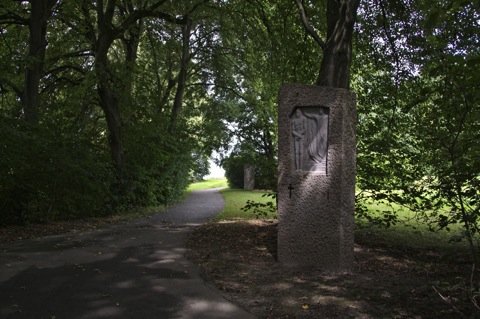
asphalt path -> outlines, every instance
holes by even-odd
[[[187,237],[195,227],[207,221],[222,210],[225,204],[217,189],[192,192],[184,201],[165,211],[143,220],[110,226],[103,229],[15,242],[0,245],[0,318],[90,319],[95,318],[219,318],[248,319],[254,316],[223,298],[217,290],[204,282],[200,276],[199,269],[185,258]]]

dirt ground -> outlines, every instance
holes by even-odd
[[[123,218],[116,216],[107,217],[62,221],[51,222],[43,224],[32,224],[24,226],[16,226],[0,227],[0,243],[11,242],[21,240],[68,233],[73,233],[86,230],[91,230],[103,227],[103,226],[111,224],[118,223],[125,221]]]
[[[480,311],[469,296],[469,279],[472,265],[461,254],[453,258],[443,258],[438,251],[417,251],[403,247],[387,247],[380,240],[356,233],[355,262],[352,273],[332,276],[313,270],[298,270],[286,268],[276,261],[276,242],[277,224],[273,221],[236,221],[212,223],[199,227],[190,238],[188,257],[201,267],[205,279],[221,290],[226,298],[235,302],[261,318],[480,318]]]

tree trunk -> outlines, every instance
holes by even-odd
[[[153,68],[155,70],[156,84],[156,90],[158,97],[162,97],[155,100],[155,109],[157,114],[161,114],[168,101],[170,94],[177,83],[176,79],[173,76],[173,62],[170,54],[167,56],[170,57],[161,63],[168,64],[168,68],[166,72],[166,76],[164,82],[166,82],[165,88],[162,82],[159,72],[160,66],[160,62],[156,52],[155,45],[152,34],[151,30],[147,30],[147,34],[150,44],[152,48]]]
[[[51,13],[55,1],[49,0],[31,0],[31,13],[28,22],[30,34],[29,39],[29,50],[27,56],[27,66],[25,76],[25,85],[22,98],[22,105],[26,121],[30,123],[38,123],[40,115],[39,110],[39,88],[40,80],[43,74],[43,67],[47,43],[46,38],[47,23]]]
[[[136,63],[139,44],[141,35],[143,31],[143,23],[142,19],[140,19],[132,24],[130,28],[126,32],[129,37],[123,40],[125,47],[126,54],[125,59],[127,72],[130,76],[127,77],[126,82],[126,86],[125,90],[126,96],[131,97],[132,95],[132,90],[134,79],[133,75],[135,71],[135,67]]]
[[[350,81],[350,69],[352,57],[352,38],[356,15],[360,0],[328,0],[327,7],[327,38],[323,50],[323,57],[319,74],[317,81],[317,85],[349,89]]]
[[[182,53],[180,71],[178,77],[177,88],[173,105],[170,124],[170,131],[172,132],[175,130],[178,118],[180,114],[183,102],[183,98],[184,92],[186,85],[188,66],[190,61],[190,37],[191,27],[192,21],[187,18],[187,22],[182,26],[182,37],[183,41],[182,48]]]
[[[100,106],[104,113],[109,135],[109,146],[110,146],[113,163],[118,173],[122,176],[126,173],[126,159],[124,151],[122,132],[122,124],[121,117],[118,110],[118,100],[113,89],[114,81],[111,74],[108,69],[108,51],[111,41],[110,41],[100,34],[97,42],[95,56],[95,68],[98,86],[97,90],[100,100]]]

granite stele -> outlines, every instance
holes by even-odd
[[[279,92],[278,129],[279,158],[278,185],[278,260],[287,265],[297,267],[312,267],[329,272],[344,272],[351,269],[353,262],[354,234],[355,158],[355,95],[348,90],[299,84],[285,84]]]

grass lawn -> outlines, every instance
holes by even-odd
[[[435,231],[431,231],[426,222],[418,219],[415,212],[399,205],[394,203],[390,204],[372,201],[366,204],[372,215],[381,216],[383,211],[394,212],[397,216],[397,223],[387,228],[370,224],[365,220],[356,218],[356,229],[355,233],[357,238],[361,238],[365,236],[372,236],[389,246],[397,246],[414,248],[419,249],[432,249],[441,250],[445,253],[451,253],[461,249],[467,249],[467,243],[465,238],[459,242],[458,240],[462,238],[463,231],[462,224],[455,224],[449,225],[449,231],[444,229]]]
[[[206,180],[190,184],[188,188],[187,187],[187,192],[193,191],[195,190],[212,189],[210,188],[228,187],[227,180],[225,179],[208,179],[210,180]]]
[[[408,251],[412,249],[417,250],[432,250],[437,252],[441,255],[447,257],[455,255],[455,253],[460,252],[468,253],[468,244],[465,238],[459,241],[454,239],[461,239],[461,227],[458,225],[455,230],[448,231],[444,230],[439,230],[434,232],[430,231],[423,224],[414,229],[411,224],[400,224],[392,226],[388,228],[373,226],[366,227],[357,223],[357,227],[355,231],[356,242],[374,241],[387,247],[396,247]]]
[[[387,228],[371,225],[366,221],[356,219],[356,225],[355,236],[360,241],[373,238],[387,246],[394,246],[406,249],[432,249],[440,251],[445,254],[450,254],[456,251],[467,249],[467,243],[465,239],[459,242],[451,239],[459,239],[462,232],[462,225],[452,225],[449,231],[443,230],[432,232],[429,230],[428,226],[418,221],[414,217],[414,212],[403,208],[395,204],[391,205],[371,202],[368,207],[375,214],[380,214],[380,211],[389,210],[395,210],[398,216],[399,222],[391,227]],[[224,210],[212,220],[214,221],[227,220],[253,220],[257,219],[252,209],[246,212],[242,210],[248,200],[263,203],[275,200],[270,197],[262,197],[267,191],[256,190],[230,189],[229,190],[226,179],[212,179],[191,184],[186,192],[197,190],[222,187],[227,187],[219,192],[224,196],[226,203]],[[266,218],[273,219],[277,216],[273,214],[269,213]]]
[[[257,202],[266,203],[275,200],[270,197],[261,197],[268,192],[258,190],[248,191],[250,190],[234,189],[225,189],[220,191],[224,197],[226,202],[226,206],[222,212],[214,218],[214,221],[225,220],[252,219],[256,219],[252,209],[245,212],[240,209],[246,205],[247,200],[251,200]],[[275,217],[271,214],[266,217],[269,218],[273,218]]]
[[[261,197],[268,192],[257,190],[229,189],[226,179],[212,179],[193,183],[187,188],[187,193],[195,190],[199,190],[223,187],[226,187],[219,192],[224,196],[226,202],[226,206],[222,212],[214,218],[214,221],[225,220],[235,220],[242,219],[240,220],[256,219],[252,209],[245,212],[240,209],[245,206],[248,200],[264,203],[274,200],[270,197]],[[270,214],[266,218],[274,218],[274,214]]]
[[[467,250],[467,244],[465,239],[459,242],[451,239],[458,239],[462,233],[462,229],[461,225],[451,225],[450,231],[442,230],[434,232],[430,231],[428,226],[414,219],[414,213],[400,207],[377,203],[370,206],[371,211],[380,210],[390,210],[395,209],[399,217],[400,222],[388,228],[381,227],[369,224],[365,221],[357,220],[356,225],[355,236],[360,240],[367,238],[373,238],[387,246],[398,246],[405,249],[411,248],[420,249],[432,249],[440,251],[445,254],[451,254],[459,250]],[[227,188],[220,191],[224,197],[226,202],[226,206],[224,210],[212,220],[214,221],[227,220],[252,220],[257,219],[252,210],[245,212],[240,209],[246,205],[247,200],[264,203],[274,200],[270,197],[261,197],[268,192],[257,190],[250,191],[239,189],[229,189]],[[272,219],[276,217],[272,214],[268,214],[267,219]]]

